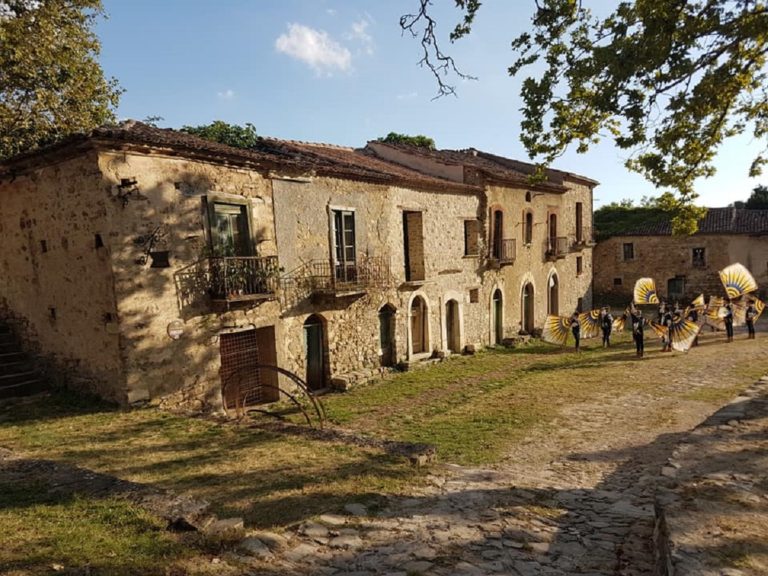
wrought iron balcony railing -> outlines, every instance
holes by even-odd
[[[500,265],[513,264],[516,258],[516,239],[506,239],[498,241],[492,247],[490,258],[495,261]]]
[[[560,258],[564,258],[568,252],[569,249],[567,237],[550,237],[546,239],[545,250],[545,257],[550,260]]]
[[[581,230],[577,229],[576,234],[574,238],[572,248],[575,250],[580,250],[585,247],[594,245],[594,238],[593,229],[590,227],[583,227]]]
[[[180,302],[182,308],[200,303],[206,300],[230,303],[274,298],[280,286],[278,256],[267,257],[211,257],[202,259],[177,271],[174,275]]]
[[[339,296],[358,294],[363,293],[373,288],[382,288],[391,284],[392,280],[388,257],[360,257],[356,262],[337,263],[330,260],[314,260],[307,262],[298,268],[287,274],[282,279],[282,283],[286,304],[293,304],[308,296],[315,294]]]

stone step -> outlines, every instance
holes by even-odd
[[[31,370],[32,368],[29,362],[21,360],[17,361],[0,362],[0,376],[8,374],[14,374]]]
[[[0,374],[0,387],[16,384],[36,379],[37,375],[35,371],[31,370],[27,370],[14,373],[4,374]]]
[[[33,379],[6,386],[0,386],[0,399],[5,398],[11,398],[32,395],[43,391],[44,385],[42,381],[38,379]]]
[[[18,351],[19,349],[18,345],[14,341],[10,340],[11,341],[4,342],[0,339],[0,353]]]
[[[0,365],[5,363],[22,361],[24,358],[24,353],[17,351],[12,352],[0,352]]]

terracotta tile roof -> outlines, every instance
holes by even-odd
[[[413,185],[434,190],[446,190],[478,193],[480,188],[424,174],[395,163],[383,160],[366,150],[327,144],[271,139],[264,139],[264,145],[276,145],[280,150],[289,150],[304,162],[312,166],[317,174],[329,176],[341,176],[358,173],[361,177],[385,184],[400,185]]]
[[[49,155],[77,153],[83,145],[94,143],[110,147],[130,146],[165,151],[169,153],[230,163],[245,164],[257,170],[282,172],[292,175],[317,175],[353,179],[386,185],[398,185],[476,193],[478,188],[423,174],[373,157],[360,150],[338,146],[261,138],[256,147],[249,149],[235,148],[172,129],[157,128],[141,122],[131,120],[115,125],[99,127],[86,134],[75,134],[55,144],[25,153],[0,163],[0,173],[8,173],[45,160]]]
[[[473,168],[485,174],[489,179],[503,181],[515,184],[528,185],[528,178],[536,169],[536,165],[496,155],[472,148],[461,150],[436,150],[404,144],[396,144],[376,142],[377,145],[386,146],[414,155],[423,157],[439,163],[450,165],[458,165]],[[569,179],[581,182],[591,186],[599,185],[597,181],[578,175],[549,168],[544,170],[547,177],[546,183],[558,187],[563,186],[565,181]]]
[[[707,214],[699,223],[699,231],[695,234],[768,234],[768,210],[758,210],[739,208],[709,208]],[[616,236],[638,236],[671,235],[671,225],[669,221],[651,222],[636,226],[616,234]]]

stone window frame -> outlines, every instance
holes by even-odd
[[[706,247],[693,247],[691,252],[692,258],[692,266],[695,268],[706,268]]]
[[[357,264],[357,256],[360,252],[360,244],[358,236],[357,213],[357,208],[348,206],[337,205],[328,203],[327,210],[329,233],[329,250],[331,261],[334,265],[334,267],[338,265],[336,250],[336,237],[335,212],[352,212],[354,220],[354,240],[355,264]]]
[[[523,229],[523,245],[529,247],[533,244],[534,215],[532,209],[527,209],[523,211],[523,219],[522,223]]]
[[[624,242],[622,245],[622,260],[626,262],[627,261],[632,261],[636,259],[634,247],[634,242]]]
[[[463,256],[468,258],[477,257],[480,255],[480,221],[476,218],[463,218],[464,236],[464,252]],[[474,240],[474,252],[472,249],[472,243],[469,241],[472,237]],[[472,230],[470,224],[474,224],[474,231]]]
[[[255,229],[253,215],[253,205],[248,197],[241,195],[222,192],[208,192],[201,197],[201,208],[206,244],[209,249],[213,250],[213,242],[212,219],[214,212],[214,204],[221,204],[237,205],[245,208],[246,218],[248,229],[249,247],[251,255],[258,256],[257,239],[255,235]]]
[[[579,276],[583,275],[583,257],[581,256],[576,256],[576,275]]]

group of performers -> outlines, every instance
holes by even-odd
[[[604,348],[610,346],[610,334],[614,331],[622,331],[629,325],[639,358],[644,355],[644,333],[647,326],[661,339],[664,353],[676,350],[684,352],[698,343],[698,335],[705,324],[716,330],[725,330],[728,343],[732,342],[734,326],[746,325],[749,339],[755,338],[755,324],[765,308],[765,303],[755,296],[758,286],[750,272],[739,263],[728,266],[718,273],[725,290],[725,296],[711,296],[707,303],[702,293],[683,309],[678,302],[671,304],[660,299],[653,278],[641,278],[636,282],[632,301],[621,316],[614,318],[607,307],[580,313],[576,311],[570,317],[553,315],[547,317],[542,334],[544,341],[565,346],[570,332],[574,337],[576,351],[580,349],[581,339],[597,337],[602,334]],[[658,306],[658,313],[653,321],[646,319],[639,307],[645,305]]]

